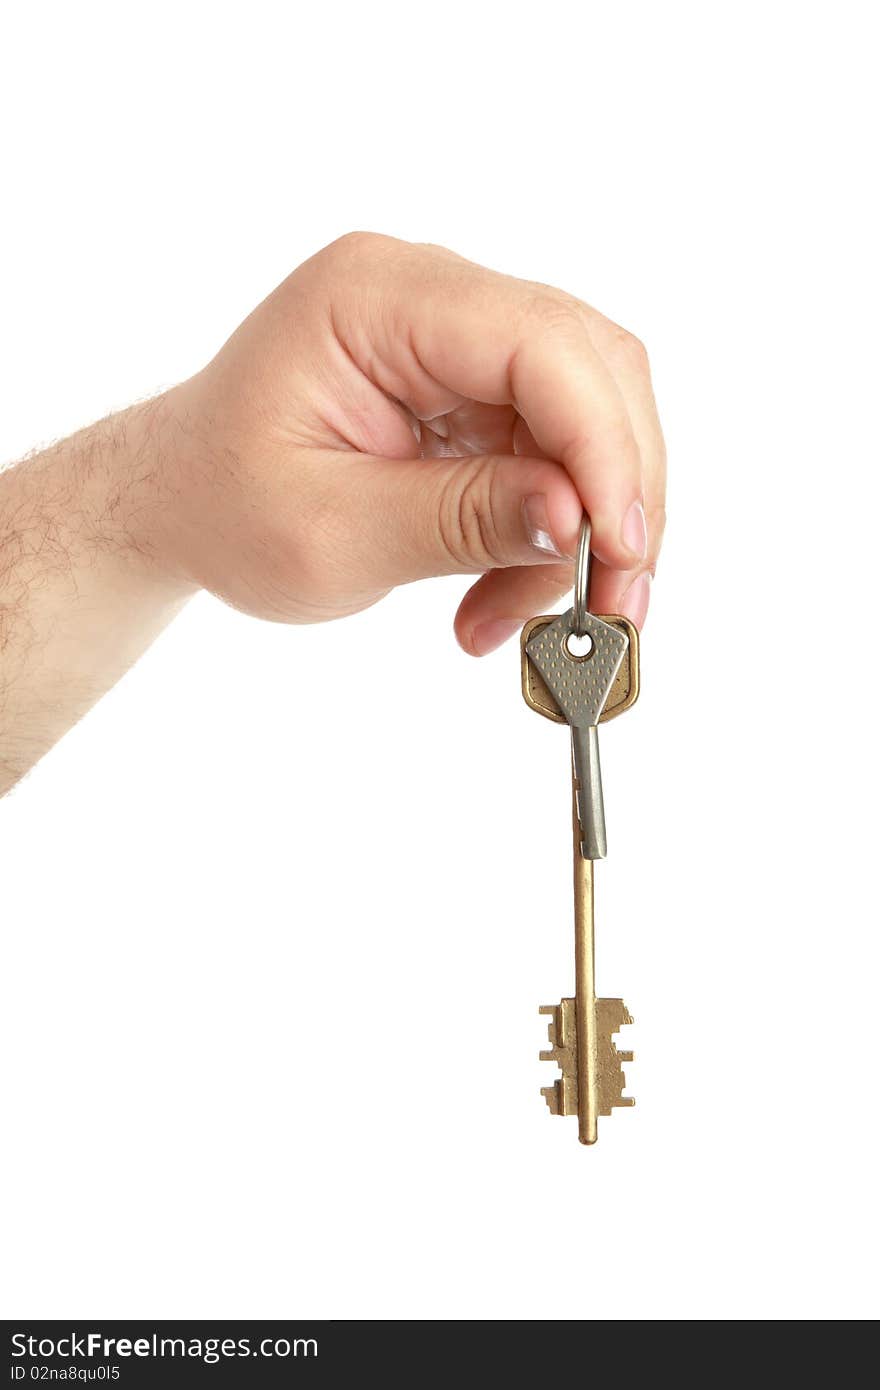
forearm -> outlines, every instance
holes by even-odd
[[[61,443],[0,473],[0,795],[7,790],[121,677],[196,590],[190,582],[166,572],[150,544],[149,516],[164,505],[158,483],[160,450],[167,445],[167,402],[161,398],[104,420]]]

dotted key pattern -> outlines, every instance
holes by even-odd
[[[569,724],[581,727],[597,724],[627,649],[628,639],[623,633],[591,614],[586,614],[585,629],[593,644],[590,653],[585,657],[574,656],[568,651],[567,642],[574,630],[573,608],[529,639],[526,649],[528,656],[540,672],[547,687]]]

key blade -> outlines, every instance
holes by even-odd
[[[577,820],[580,827],[580,852],[584,858],[594,860],[606,858],[607,842],[597,726],[585,727],[572,726],[572,744],[575,778],[575,800]]]

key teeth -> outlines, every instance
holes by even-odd
[[[557,1081],[550,1086],[541,1088],[541,1092],[551,1113],[555,1115],[560,1113],[559,1083]],[[541,1053],[542,1060],[552,1060],[551,1056]]]
[[[634,1053],[630,1051],[619,1051],[613,1039],[619,1029],[632,1024],[632,1018],[622,999],[597,999],[595,1005],[598,1036],[598,1082],[600,1114],[609,1115],[614,1107],[632,1107],[635,1103],[635,1098],[622,1095],[627,1083],[621,1063],[634,1061]]]
[[[539,1007],[539,1015],[549,1016],[550,1020],[547,1027],[548,1039],[552,1048],[555,1048],[557,1040],[556,1036],[558,1024],[558,1017],[559,1006],[553,1005],[545,1005]],[[553,1060],[553,1052],[541,1052],[541,1060]]]
[[[540,1088],[552,1115],[577,1114],[577,1054],[574,999],[564,999],[557,1005],[547,1005],[539,1007],[539,1014],[548,1017],[548,1039],[550,1047],[539,1052],[540,1060],[556,1063],[562,1074],[553,1085]],[[622,1027],[632,1024],[632,1017],[621,999],[596,999],[595,1004],[597,1031],[598,1110],[600,1115],[610,1115],[613,1108],[634,1106],[635,1098],[623,1095],[626,1084],[622,1063],[634,1061],[633,1051],[618,1051],[613,1038]]]
[[[548,1016],[548,1039],[550,1047],[539,1052],[540,1061],[555,1062],[562,1074],[551,1086],[541,1088],[542,1094],[552,1114],[568,1115],[577,1113],[577,1068],[576,1035],[574,1019],[575,1000],[565,998],[557,1005],[540,1006],[539,1013]]]
[[[574,1011],[576,1002],[572,999],[563,999],[560,1004],[540,1006],[539,1014],[549,1016],[548,1037],[552,1051],[550,1056],[544,1057],[541,1060],[554,1060],[554,1053],[559,1050],[573,1051],[575,1040]]]

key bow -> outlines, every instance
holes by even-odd
[[[585,656],[574,655],[569,648],[569,641],[575,632],[573,607],[537,633],[527,642],[526,651],[569,724],[595,726],[598,722],[628,647],[628,638],[623,632],[589,612],[582,617],[583,627],[593,646]]]

